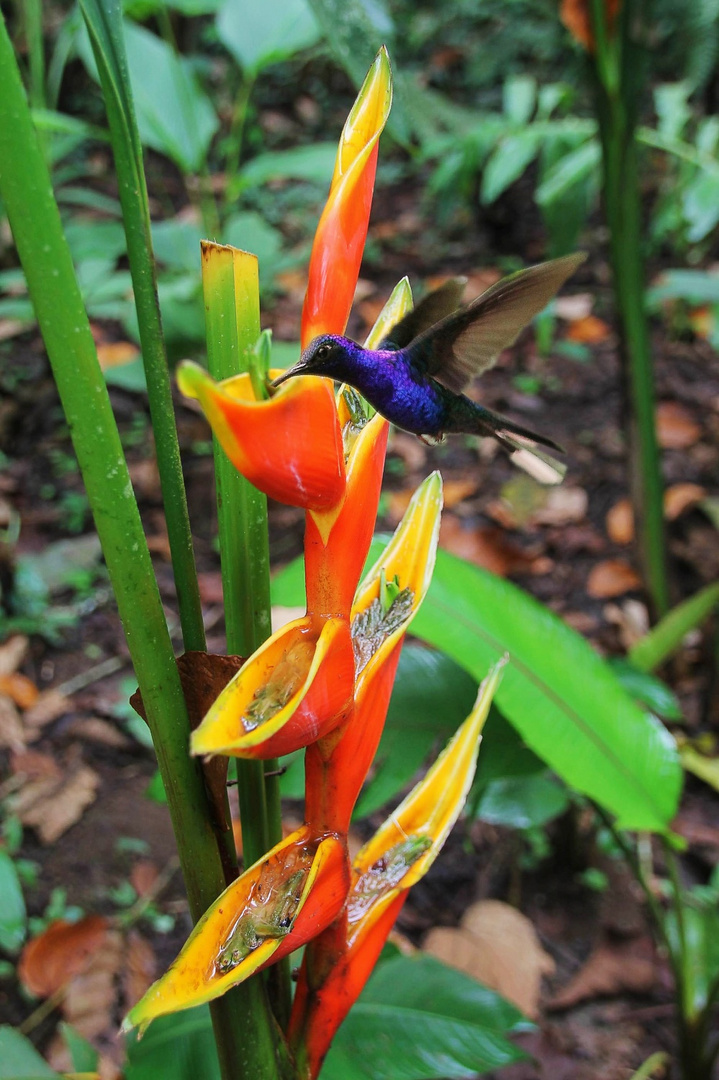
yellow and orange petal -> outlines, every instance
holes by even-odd
[[[230,460],[240,473],[268,496],[287,504],[322,512],[336,505],[344,494],[345,478],[343,443],[331,381],[301,376],[282,386],[269,401],[256,401],[248,373],[216,383],[200,365],[186,361],[179,365],[177,379],[182,394],[199,401],[217,439]],[[281,373],[273,370],[272,378]]]
[[[142,1030],[157,1017],[211,1001],[253,974],[305,944],[334,920],[344,904],[349,882],[349,867],[345,840],[335,835],[312,837],[306,825],[278,844],[225,890],[197,924],[177,958],[165,974],[155,982],[128,1015],[123,1026],[125,1030],[137,1026]],[[266,933],[269,924],[274,933]]]
[[[222,691],[192,736],[191,752],[196,755],[215,754],[264,759],[285,755],[303,747],[328,734],[349,715],[352,706],[355,667],[350,629],[347,619],[314,620],[307,615],[288,624],[273,635],[254,653]]]
[[[353,300],[366,237],[375,178],[379,137],[388,117],[392,99],[391,72],[387,51],[383,46],[373,63],[347,120],[341,136],[330,192],[316,232],[310,263],[308,287],[302,314],[301,344],[304,349],[313,338],[322,333],[343,333]]]

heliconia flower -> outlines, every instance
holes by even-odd
[[[559,15],[561,21],[575,39],[579,43],[589,52],[594,52],[595,47],[594,32],[592,22],[591,6],[592,0],[561,0]],[[621,0],[604,0],[604,15],[609,32],[613,29],[621,4]]]
[[[434,472],[417,489],[391,541],[360,587],[351,610],[352,630],[356,667],[355,705],[351,718],[326,741],[322,740],[308,748],[306,756],[306,817],[315,829],[346,831],[355,802],[379,743],[404,636],[429,587],[435,560],[442,504],[442,483],[440,473]]]
[[[347,716],[352,706],[355,666],[348,618],[313,619],[306,616],[287,624],[269,638],[247,661],[222,691],[192,735],[191,752],[196,755],[213,754],[265,759],[290,753],[327,734]]]
[[[287,383],[269,401],[256,401],[248,373],[216,383],[204,368],[188,360],[178,365],[177,382],[182,393],[199,401],[222,448],[238,471],[268,496],[290,505],[321,511],[336,505],[344,493],[345,479],[343,446],[332,385],[328,380],[300,376]]]
[[[377,55],[347,120],[341,136],[329,196],[316,231],[310,262],[308,287],[302,317],[301,345],[304,349],[313,338],[322,333],[343,333],[352,304],[367,231],[375,178],[379,137],[388,117],[392,99],[391,70],[387,50],[383,47]]]
[[[474,708],[426,775],[354,859],[346,910],[331,927],[309,945],[302,965],[289,1028],[290,1039],[295,1048],[303,1080],[316,1078],[335,1032],[363,988],[410,889],[430,868],[461,812],[474,777],[482,730],[505,660],[493,667],[481,686]],[[325,967],[323,956],[333,958]]]
[[[278,844],[246,871],[223,892],[198,922],[177,958],[165,974],[153,984],[125,1019],[123,1030],[138,1026],[142,1031],[157,1017],[205,1003],[218,997],[270,963],[274,963],[303,945],[333,921],[345,902],[349,881],[349,864],[345,840],[335,835],[312,836],[307,826],[303,826]]]

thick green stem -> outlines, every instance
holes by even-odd
[[[159,472],[184,645],[186,650],[205,650],[205,636],[180,453],[175,422],[169,373],[159,307],[155,266],[153,255],[149,205],[141,147],[129,83],[119,7],[90,0],[81,3],[95,53],[107,111],[125,230]]]
[[[269,558],[266,497],[237,472],[215,439],[215,466],[218,503],[218,523],[228,652],[248,657],[260,646],[270,634]],[[260,334],[258,269],[256,257],[227,246],[207,243],[203,244],[203,273],[209,370],[217,381],[248,370],[250,354]],[[282,838],[281,809],[277,776],[264,776],[277,770],[277,761],[262,762],[237,759],[237,776],[245,865],[254,862]],[[273,969],[273,1006],[282,1023],[288,1015],[290,992],[288,961]]]
[[[655,424],[655,398],[652,354],[644,305],[644,281],[640,193],[634,106],[626,86],[625,67],[619,63],[623,29],[630,23],[627,15],[611,32],[606,23],[606,7],[602,0],[591,0],[596,47],[593,58],[596,76],[597,108],[603,157],[604,202],[610,231],[610,255],[620,330],[621,348],[629,418],[629,440],[631,479],[640,562],[655,616],[664,615],[669,606],[663,514],[663,488]]]
[[[40,150],[4,20],[0,17],[0,189],[72,437],[141,691],[167,796],[193,919],[198,919],[226,885],[222,861],[211,825],[211,812],[200,767],[188,754],[189,726],[186,707],[162,605],[118,433],[43,155]],[[251,1007],[253,995],[261,1007],[261,986],[249,991],[241,1008],[229,996],[214,1004],[213,1015],[223,1076],[275,1080],[275,1032],[266,1010]]]

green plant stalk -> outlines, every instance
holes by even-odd
[[[229,211],[237,199],[239,192],[238,176],[241,162],[245,128],[249,109],[249,103],[256,76],[252,74],[243,74],[233,111],[230,131],[228,135],[228,150],[226,155],[224,204],[225,212]]]
[[[193,919],[198,919],[226,885],[222,860],[211,826],[211,814],[201,769],[188,753],[189,721],[163,609],[119,437],[47,169],[36,135],[4,20],[0,14],[0,196],[4,202],[55,378],[95,521],[143,699],[165,788]],[[228,995],[212,1008],[223,1077],[227,1080],[237,1076],[274,1080],[276,1073],[274,1032],[267,1011],[236,1007]],[[247,1063],[245,1072],[232,1062]]]
[[[610,231],[610,252],[615,296],[619,319],[622,356],[628,404],[631,484],[637,524],[636,529],[640,562],[655,617],[660,617],[668,610],[669,604],[663,513],[663,488],[655,424],[655,400],[653,366],[647,321],[644,308],[640,190],[633,104],[626,100],[626,80],[618,72],[623,29],[629,20],[625,11],[611,35],[608,30],[604,0],[591,0],[596,43],[593,61],[596,76],[597,108],[603,159],[603,181],[606,213]]]
[[[148,197],[141,146],[127,68],[120,5],[114,0],[80,0],[97,63],[108,117],[129,259],[165,515],[182,632],[185,649],[204,651],[206,646],[202,613],[165,345],[158,299]]]
[[[271,631],[269,582],[269,557],[266,497],[237,472],[215,438],[214,443],[220,550],[228,652],[248,657],[265,641]],[[203,242],[202,256],[209,371],[218,381],[248,370],[250,356],[260,334],[258,265],[256,257],[233,247]],[[265,762],[237,759],[236,764],[245,865],[255,862],[282,837],[281,809],[276,759]],[[289,959],[273,967],[270,974],[274,1013],[282,1024],[288,1019],[291,994]]]
[[[42,109],[46,107],[45,80],[45,62],[42,17],[42,5],[41,0],[21,0],[20,5],[28,53],[29,85],[29,96],[31,104],[34,108]]]

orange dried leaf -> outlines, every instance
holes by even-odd
[[[635,570],[624,560],[617,559],[603,561],[595,565],[590,572],[587,581],[587,592],[590,596],[600,599],[618,596],[641,587],[641,581]]]
[[[35,683],[27,677],[17,672],[5,675],[0,674],[0,693],[9,696],[20,709],[27,709],[34,704],[38,697],[39,691]]]
[[[671,486],[664,491],[664,517],[671,521],[675,520],[687,510],[694,506],[706,496],[706,490],[699,485],[692,483],[679,483]]]
[[[633,508],[630,500],[625,498],[618,501],[608,512],[606,516],[606,527],[609,538],[616,544],[625,545],[630,543],[634,536],[634,523]]]
[[[552,1009],[570,1008],[583,1001],[602,996],[623,994],[627,992],[645,994],[654,986],[656,975],[653,944],[648,937],[640,937],[627,942],[623,940],[619,942],[605,940],[596,947],[584,965],[563,990],[553,997],[549,1005]]]
[[[127,341],[114,342],[97,344],[97,353],[100,367],[105,370],[133,362],[140,356],[140,352],[136,345]]]
[[[598,344],[607,340],[611,334],[611,327],[602,319],[590,314],[572,321],[567,332],[567,338],[572,341],[583,344]]]
[[[24,751],[26,743],[26,734],[17,707],[11,698],[3,694],[0,698],[0,747],[10,749],[16,753]]]
[[[22,952],[18,966],[18,976],[24,987],[35,996],[48,997],[67,984],[73,976],[86,968],[93,954],[104,946],[109,929],[109,921],[100,915],[89,915],[74,923],[63,920],[55,920],[39,935],[27,943]]]
[[[24,635],[13,635],[6,641],[0,645],[0,675],[9,675],[16,671],[22,663],[26,655],[29,643],[29,639]]]
[[[664,449],[685,449],[694,445],[699,439],[701,435],[701,429],[689,411],[679,403],[671,401],[665,401],[658,404],[656,411],[656,426],[659,445]]]

